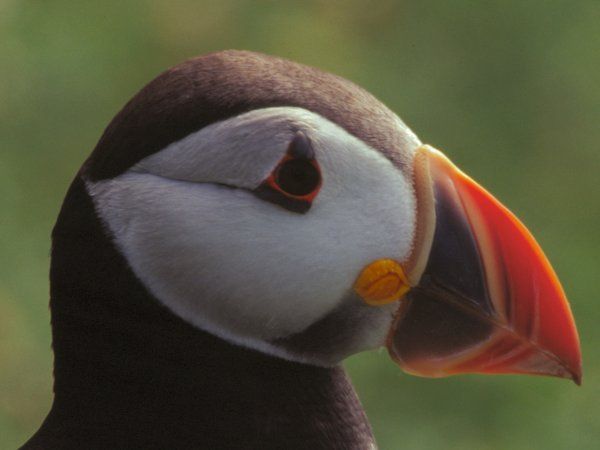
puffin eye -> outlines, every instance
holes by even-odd
[[[289,159],[281,164],[276,170],[274,181],[279,188],[285,193],[295,197],[300,197],[307,196],[314,192],[320,185],[320,173],[314,162],[315,161],[300,159]]]
[[[252,192],[260,198],[279,205],[293,212],[304,213],[309,210],[320,189],[322,182],[320,169],[315,157],[315,153],[309,138],[302,132],[298,130],[292,140],[286,154],[266,180]]]

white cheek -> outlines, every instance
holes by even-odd
[[[230,188],[213,184],[173,180],[147,173],[130,171],[114,179],[86,184],[99,214],[112,233],[116,243],[135,273],[156,298],[188,322],[240,344],[260,348],[267,341],[302,331],[335,309],[351,289],[356,278],[365,265],[378,258],[391,258],[401,261],[408,256],[413,238],[415,219],[415,202],[412,187],[399,170],[380,154],[322,118],[308,127],[323,174],[323,186],[311,209],[306,214],[298,214],[259,199],[247,190]]]
[[[410,238],[402,212],[411,208],[395,197],[394,207],[388,204],[389,193],[373,190],[367,199],[338,192],[329,200],[326,188],[308,214],[296,214],[260,200],[249,192],[206,184],[195,184],[132,173],[111,181],[101,182],[89,187],[102,217],[108,224],[119,246],[135,272],[156,297],[185,319],[201,327],[209,322],[240,336],[268,340],[301,331],[333,309],[350,289],[359,271],[372,260],[384,257],[402,258],[408,253]]]

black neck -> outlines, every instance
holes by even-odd
[[[40,429],[24,447],[28,449],[45,448],[145,448],[235,448],[254,449],[285,448],[336,449],[371,448],[373,438],[366,418],[343,368],[320,368],[286,361],[233,345],[195,328],[173,315],[152,298],[130,270],[103,231],[79,176],[71,187],[54,231],[51,273],[51,302],[55,367],[55,398],[51,411]]]

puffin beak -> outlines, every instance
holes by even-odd
[[[567,299],[552,267],[534,238],[520,221],[495,198],[451,163],[442,153],[428,146],[422,146],[417,151],[414,162],[414,183],[417,199],[417,230],[414,249],[408,261],[401,264],[391,260],[378,260],[365,268],[355,284],[355,289],[367,303],[374,305],[401,299],[386,342],[390,355],[406,371],[419,376],[439,377],[462,373],[524,373],[570,378],[579,385],[581,381],[581,356],[577,331]]]

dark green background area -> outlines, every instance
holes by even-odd
[[[600,2],[596,0],[434,1],[215,1],[62,1],[0,0],[0,449],[15,448],[35,430],[50,406],[52,362],[48,305],[49,234],[69,182],[113,115],[139,88],[164,69],[191,56],[226,48],[250,49],[279,55],[337,73],[367,88],[397,112],[422,140],[443,149],[457,164],[492,191],[527,223],[552,261],[570,299],[580,331],[584,358],[584,381],[581,389],[564,380],[517,376],[463,376],[435,381],[404,375],[382,351],[353,356],[347,363],[382,449],[536,449],[551,450],[599,448],[600,436],[600,300],[597,292],[600,245],[600,125]]]

